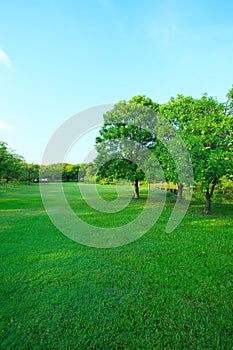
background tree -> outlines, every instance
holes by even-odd
[[[0,176],[1,178],[5,178],[8,167],[8,161],[9,155],[6,142],[0,141]]]
[[[233,114],[233,85],[232,87],[228,92],[226,96],[227,98],[225,105],[225,107],[224,114],[227,115],[232,116]]]
[[[73,164],[63,163],[62,168],[62,181],[66,182],[73,181],[78,181],[79,172],[80,166],[79,164]]]
[[[188,96],[184,96],[180,94],[176,97],[178,98],[171,97],[169,101],[164,104],[159,106],[159,114],[166,118],[170,122],[174,129],[174,133],[171,133],[172,128],[165,134],[167,139],[171,139],[175,138],[177,132],[181,137],[183,141],[185,141],[186,146],[188,145],[186,132],[185,131],[186,123],[189,123],[190,116],[193,112],[195,101],[194,97]],[[180,151],[180,145],[174,146],[174,153],[172,156],[165,146],[166,139],[164,145],[158,144],[158,145],[155,151],[158,158],[162,166],[167,181],[176,184],[178,187],[178,201],[182,202],[183,196],[183,190],[185,185],[189,185],[189,183],[184,183],[187,182],[188,178],[183,179],[182,174],[185,174],[188,160],[185,156],[185,152]],[[174,158],[179,158],[179,162],[181,165],[179,171],[176,167],[174,160]],[[176,155],[176,153],[176,147],[178,151]],[[186,137],[184,140],[184,136]]]
[[[22,164],[22,169],[21,176],[22,180],[26,180],[28,185],[29,185],[34,182],[38,182],[39,180],[40,165],[31,163],[32,164],[28,164],[24,162],[24,164]]]
[[[90,163],[81,164],[80,171],[80,176],[83,176],[83,181],[86,183],[95,183],[96,179],[96,165],[92,162],[88,162]]]
[[[56,164],[43,165],[41,166],[40,175],[40,179],[47,179],[47,181],[51,181],[52,182],[57,181],[61,181],[62,173],[62,164],[60,163],[54,163]]]
[[[189,161],[189,156],[187,159],[187,152],[183,144],[177,136],[176,129],[177,131],[176,125],[172,124],[173,128],[169,123],[164,122],[163,118],[160,118],[162,110],[163,106],[153,101],[149,98],[144,95],[134,96],[129,102],[132,103],[136,103],[147,107],[155,111],[159,116],[157,125],[153,125],[154,131],[158,138],[155,138],[155,142],[153,152],[161,167],[163,171],[165,180],[167,183],[171,182],[178,185],[178,201],[182,202],[182,195],[184,186],[184,182],[188,180],[187,171],[188,173],[187,165]],[[156,175],[158,177],[160,170],[156,170],[156,166],[154,161],[148,163],[148,168],[147,177],[148,181],[153,180],[151,181],[160,180],[154,176]],[[192,177],[192,174],[190,174],[190,182]],[[172,147],[172,154],[170,152]],[[175,168],[179,166],[179,169]],[[191,182],[186,183],[188,184]]]
[[[23,173],[23,167],[25,163],[25,162],[22,157],[16,154],[8,148],[6,143],[2,141],[0,141],[0,176],[3,182],[3,180],[7,182],[20,179]]]

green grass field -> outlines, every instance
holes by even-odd
[[[167,203],[159,220],[150,231],[133,243],[118,248],[102,249],[87,247],[70,240],[54,227],[42,206],[38,185],[0,189],[1,205],[0,209],[1,219],[0,233],[1,251],[1,295],[0,348],[16,350],[25,349],[107,349],[233,349],[232,335],[233,324],[232,305],[232,223],[233,203],[213,204],[213,215],[207,216],[200,214],[203,204],[193,202],[181,224],[170,234],[165,234],[165,228],[173,206],[172,201]],[[112,214],[101,214],[88,208],[77,189],[77,184],[64,184],[68,200],[75,211],[91,224],[109,227],[113,224]],[[144,199],[132,201],[122,214],[122,221],[131,219],[144,208]],[[109,201],[116,195],[112,186],[99,186],[102,196]],[[117,220],[121,221],[121,215],[117,213]]]

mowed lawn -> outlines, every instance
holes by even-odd
[[[27,349],[150,349],[233,349],[233,341],[232,289],[233,285],[232,268],[233,204],[213,204],[213,215],[207,216],[200,214],[203,204],[193,202],[181,224],[171,233],[165,233],[165,227],[174,204],[171,200],[167,203],[159,220],[150,231],[133,243],[121,247],[108,249],[87,247],[70,240],[55,228],[46,214],[41,201],[38,185],[0,189],[0,230],[1,288],[0,349]],[[112,214],[100,213],[88,207],[81,195],[75,183],[66,183],[64,187],[73,210],[78,212],[82,219],[96,226],[98,231],[98,225],[109,227],[113,224],[113,215],[116,215],[119,224],[122,216],[122,223],[132,220],[143,208],[145,200],[133,200],[122,213]],[[105,200],[115,199],[114,186],[98,186]]]

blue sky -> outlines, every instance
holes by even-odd
[[[217,1],[197,0],[193,1],[111,0],[70,0],[6,1],[0,0],[0,140],[6,141],[10,147],[25,157],[26,161],[40,163],[44,149],[50,137],[60,124],[79,111],[100,104],[115,102],[121,99],[129,99],[136,94],[145,94],[160,103],[166,102],[170,96],[175,96],[179,93],[200,97],[204,91],[222,101],[233,83],[233,1]],[[95,135],[93,131],[68,159],[71,162],[80,162],[85,148],[93,144]]]

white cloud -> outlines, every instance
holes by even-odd
[[[11,61],[7,54],[1,49],[0,50],[0,63],[4,65],[9,68],[11,67]]]
[[[5,122],[0,120],[0,130],[4,130],[8,131],[12,130],[12,126],[9,124]]]

